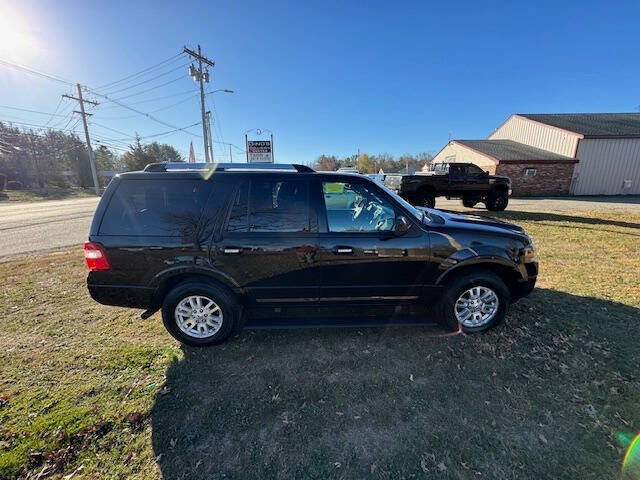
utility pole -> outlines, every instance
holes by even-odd
[[[212,162],[215,162],[213,149],[212,146],[212,142],[211,121],[211,111],[206,111],[207,126],[208,148],[209,148],[210,156]]]
[[[270,134],[271,146],[271,163],[274,163],[274,148],[273,137],[273,133]]]
[[[92,115],[85,112],[84,103],[89,103],[97,107],[98,103],[93,101],[83,99],[81,85],[77,83],[78,97],[75,97],[65,94],[61,97],[77,100],[80,105],[80,111],[73,111],[81,115],[83,123],[86,141],[94,187],[96,195],[100,194],[99,186],[96,169],[94,153],[91,146],[89,133],[87,124],[86,117]]]
[[[232,150],[232,146],[233,145],[229,144],[229,150],[230,158],[230,162],[233,163]]]
[[[209,73],[207,69],[203,70],[203,63],[213,68],[215,63],[202,55],[200,46],[199,44],[197,53],[185,46],[183,51],[198,62],[198,67],[197,71],[191,64],[189,71],[190,75],[194,80],[199,82],[200,89],[202,122],[204,139],[204,146],[206,162],[211,163],[208,147],[208,137],[206,123],[205,103],[204,82],[209,83]]]
[[[35,151],[33,139],[31,135],[28,136],[29,142],[29,154],[31,158],[34,168],[36,172],[36,176],[39,187],[42,189],[44,188],[44,182],[41,171],[39,158],[36,151]]]

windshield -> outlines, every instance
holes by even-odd
[[[378,183],[379,187],[380,186],[397,201],[419,221],[423,221],[425,217],[422,211],[417,209],[397,194],[397,193],[390,189],[384,184]]]

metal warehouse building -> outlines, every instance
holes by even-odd
[[[434,162],[471,162],[492,173],[509,176],[512,180],[514,195],[609,195],[640,194],[640,113],[579,113],[575,114],[513,114],[485,140],[451,140],[434,158]]]

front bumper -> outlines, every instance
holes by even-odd
[[[512,300],[514,301],[518,299],[522,298],[528,295],[532,292],[535,287],[535,284],[538,277],[534,276],[527,279],[528,280],[523,280],[517,283],[514,288],[512,292]]]

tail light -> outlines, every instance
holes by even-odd
[[[109,270],[110,266],[103,246],[99,244],[90,242],[84,242],[84,251],[86,263],[88,267],[91,271],[102,270]]]

